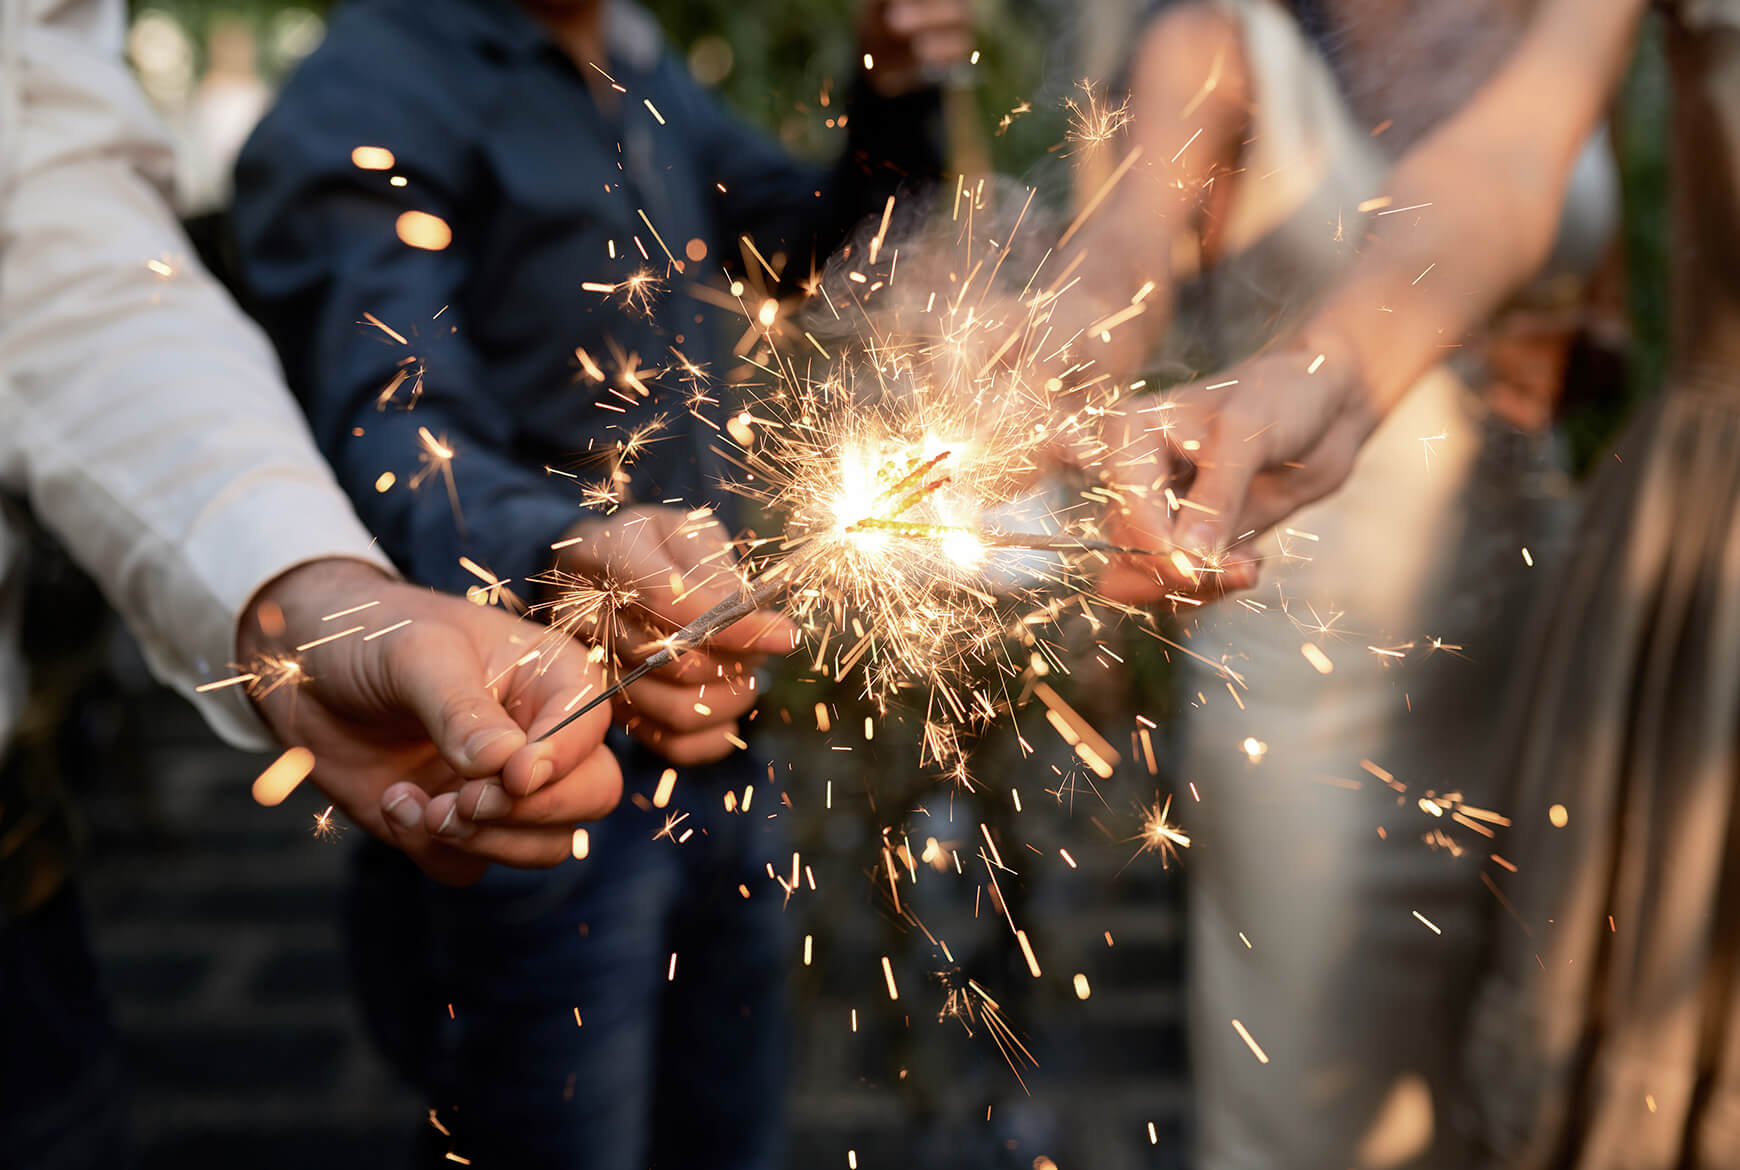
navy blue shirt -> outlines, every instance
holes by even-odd
[[[583,516],[581,484],[546,467],[601,480],[597,457],[633,428],[663,414],[669,423],[628,474],[634,500],[716,504],[719,470],[709,450],[730,407],[724,380],[745,321],[692,294],[699,283],[723,290],[744,263],[741,236],[800,277],[903,183],[938,172],[936,93],[877,100],[860,84],[849,107],[846,153],[833,169],[805,165],[733,117],[660,46],[644,12],[614,10],[611,59],[598,65],[625,91],[600,104],[574,61],[510,0],[357,0],[339,11],[322,46],[298,69],[244,151],[237,172],[235,215],[242,281],[341,482],[386,551],[411,579],[456,592],[477,583],[461,556],[520,582],[551,564],[550,545]],[[406,245],[397,227],[407,211],[435,216],[451,229],[451,242],[436,251]],[[644,269],[661,281],[648,313],[581,286],[618,284]],[[712,386],[694,418],[694,389],[676,355],[707,373]],[[391,151],[390,169],[367,169],[352,158],[359,145]],[[422,430],[451,450],[451,493]]]

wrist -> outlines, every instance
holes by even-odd
[[[1331,318],[1320,317],[1301,328],[1294,340],[1294,348],[1308,376],[1328,378],[1339,388],[1346,407],[1350,409],[1365,409],[1380,417],[1387,410],[1377,389],[1370,381],[1370,373],[1363,350],[1353,334]]]
[[[280,650],[317,625],[324,616],[354,605],[362,605],[379,598],[384,587],[395,583],[395,578],[380,568],[365,561],[342,557],[329,557],[307,562],[290,568],[261,587],[239,614],[235,644],[238,662],[247,663],[262,654]]]

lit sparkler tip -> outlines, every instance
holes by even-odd
[[[1157,799],[1153,805],[1139,809],[1141,824],[1139,834],[1131,839],[1139,843],[1135,858],[1150,852],[1158,852],[1165,867],[1178,858],[1177,850],[1191,847],[1191,839],[1179,826],[1169,820],[1171,797],[1167,796],[1163,802]]]
[[[312,833],[317,839],[326,840],[335,840],[342,835],[346,827],[334,818],[334,806],[329,805],[322,812],[315,814]]]

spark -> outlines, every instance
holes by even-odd
[[[1011,126],[1015,120],[1031,112],[1033,107],[1030,102],[1024,100],[1018,103],[1000,118],[995,131],[995,136],[1002,136]]]
[[[313,834],[317,839],[326,840],[335,840],[342,835],[346,827],[333,817],[334,807],[329,805],[326,809],[314,816]]]
[[[1189,848],[1192,839],[1169,819],[1171,797],[1167,796],[1162,803],[1158,798],[1153,805],[1140,808],[1141,826],[1137,835],[1129,840],[1139,842],[1136,853],[1131,856],[1132,861],[1146,853],[1155,852],[1159,854],[1164,868],[1178,858],[1177,849]]]
[[[1447,432],[1441,432],[1434,435],[1418,437],[1423,449],[1426,466],[1430,469],[1432,456],[1436,449],[1434,445],[1448,437]]]
[[[970,1037],[979,1026],[987,1031],[1025,1092],[1027,1088],[1022,1071],[1038,1067],[1038,1062],[1008,1022],[998,1001],[977,981],[964,976],[959,965],[952,963],[932,973],[934,978],[944,985],[944,1001],[938,1015],[939,1022],[952,1019],[958,1021]]]
[[[265,654],[257,658],[250,666],[247,694],[259,702],[284,687],[295,687],[307,681],[308,677],[299,660],[289,655]]]
[[[1068,140],[1075,151],[1091,149],[1112,141],[1131,121],[1130,103],[1127,99],[1120,102],[1112,102],[1090,81],[1084,79],[1076,84],[1082,95],[1079,100],[1073,97],[1065,98],[1063,104],[1069,118]]]
[[[1237,1033],[1261,1064],[1268,1064],[1270,1059],[1242,1022],[1236,1018],[1231,1021],[1232,1026]]]
[[[583,282],[581,286],[583,291],[616,296],[625,310],[651,320],[657,307],[657,298],[662,289],[662,282],[652,271],[642,268],[618,283],[596,282]],[[591,373],[598,368],[594,365],[589,365],[591,358],[582,358],[582,364]],[[602,375],[593,380],[602,381]]]
[[[263,770],[253,782],[251,793],[255,801],[263,806],[274,807],[282,803],[313,770],[316,762],[314,754],[307,747],[293,746],[285,751]]]
[[[464,533],[464,522],[452,469],[452,463],[456,453],[449,444],[445,435],[437,436],[425,426],[418,426],[420,445],[418,455],[419,469],[410,480],[411,490],[416,490],[433,475],[440,475],[444,481],[452,510],[459,530]]]

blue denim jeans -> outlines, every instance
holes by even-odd
[[[80,901],[70,884],[33,911],[0,921],[0,1135],[0,1164],[40,1170],[108,1170],[132,1164],[127,1138],[128,1097],[123,1080],[120,1048],[88,943]]]
[[[547,871],[492,868],[478,885],[456,890],[430,882],[396,853],[371,842],[360,855],[349,920],[356,979],[369,1027],[402,1074],[425,1093],[452,1137],[448,1148],[482,1168],[584,1167],[588,1170],[772,1170],[781,1160],[786,1036],[782,893],[766,871],[789,863],[764,765],[743,754],[706,768],[683,769],[668,809],[641,809],[628,796],[650,797],[664,762],[637,748],[616,744],[625,776],[625,800],[616,812],[590,827],[589,857]],[[761,791],[749,814],[725,812],[723,794],[754,783]],[[688,813],[671,834],[660,835],[669,814]]]

